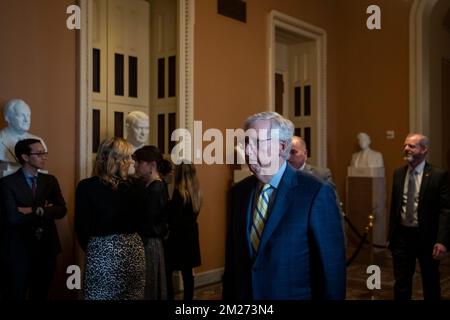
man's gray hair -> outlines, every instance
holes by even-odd
[[[281,155],[283,159],[288,159],[292,145],[292,138],[294,131],[294,126],[291,120],[285,118],[276,112],[263,112],[252,115],[246,119],[244,126],[245,131],[249,129],[252,124],[256,121],[261,120],[269,120],[271,125],[269,130],[274,129],[279,129],[279,140],[287,143],[285,152]]]

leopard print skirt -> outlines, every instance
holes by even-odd
[[[145,283],[145,256],[143,243],[141,237],[136,233],[132,234],[119,234],[97,237],[93,237],[89,240],[86,252],[86,265],[84,275],[84,298],[87,300],[138,300],[143,299]]]

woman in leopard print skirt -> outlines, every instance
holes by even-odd
[[[94,168],[94,176],[81,181],[77,187],[75,209],[75,229],[80,246],[86,252],[86,264],[84,274],[84,298],[91,300],[109,300],[142,299],[144,294],[145,278],[145,256],[143,243],[141,238],[138,234],[145,212],[149,209],[145,195],[145,187],[143,183],[128,177],[128,170],[131,163],[132,146],[120,137],[103,141],[99,148]]]

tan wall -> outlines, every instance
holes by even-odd
[[[68,216],[58,223],[59,232],[63,247],[63,254],[60,259],[54,294],[64,298],[68,293],[65,289],[65,272],[67,265],[73,263],[73,230],[71,223],[73,214],[76,153],[76,62],[75,58],[76,32],[66,29],[66,7],[74,2],[66,0],[1,0],[0,5],[0,62],[2,73],[0,79],[0,103],[2,107],[6,101],[12,98],[21,98],[29,104],[32,112],[32,125],[30,131],[44,139],[49,149],[49,154],[47,166],[49,172],[58,178],[69,209]],[[5,125],[2,117],[0,127]]]
[[[328,124],[328,165],[333,171],[339,192],[344,200],[346,169],[352,153],[356,151],[356,133],[365,131],[371,135],[373,148],[384,154],[389,191],[393,169],[402,164],[401,146],[408,129],[408,27],[410,1],[380,0],[376,1],[360,0],[335,1],[331,0],[247,0],[247,24],[217,14],[217,1],[197,0],[195,7],[195,120],[203,120],[203,128],[239,128],[248,115],[267,109],[267,16],[271,9],[275,9],[327,30],[328,52],[327,84]],[[72,263],[73,241],[72,221],[76,157],[76,32],[65,29],[66,7],[74,1],[62,0],[1,0],[0,5],[0,59],[2,74],[0,81],[0,104],[13,97],[23,98],[32,108],[32,132],[44,138],[50,150],[48,170],[59,178],[69,209],[69,216],[59,224],[64,250],[62,266]],[[200,216],[200,230],[203,264],[198,271],[205,271],[223,266],[225,241],[226,194],[231,178],[231,169],[225,165],[199,166],[200,181],[206,200]],[[370,31],[365,28],[366,9],[369,4],[380,4],[382,11],[382,31]],[[395,140],[386,140],[386,130],[396,130]],[[60,289],[65,285],[61,275],[56,287]]]
[[[336,117],[336,92],[335,88],[336,68],[335,48],[336,44],[335,24],[335,1],[287,1],[247,0],[247,24],[217,14],[217,2],[209,0],[196,0],[195,26],[195,120],[203,120],[203,129],[218,128],[224,132],[226,128],[240,128],[245,120],[250,114],[267,110],[267,38],[267,15],[273,9],[294,16],[307,22],[328,30],[329,77],[328,81],[329,113],[331,117]],[[224,263],[226,204],[226,194],[231,178],[231,170],[225,165],[204,165],[199,168],[200,183],[204,192],[205,203],[200,216],[200,232],[203,263],[198,272],[222,267]],[[334,135],[336,126],[332,121],[328,129]],[[330,143],[330,149],[335,150],[334,145]]]
[[[393,170],[402,164],[402,145],[409,128],[409,46],[409,9],[412,2],[402,1],[380,0],[376,1],[362,0],[338,1],[339,7],[337,12],[339,30],[338,49],[337,82],[338,110],[336,119],[337,133],[335,142],[338,147],[336,151],[335,162],[330,164],[336,178],[338,190],[344,200],[345,180],[347,167],[350,163],[352,153],[358,151],[356,136],[358,132],[363,131],[370,135],[372,142],[371,148],[383,153],[387,179],[388,207]],[[373,3],[381,7],[381,30],[367,30],[366,25],[366,8]],[[386,130],[395,130],[395,138],[391,140],[386,139]]]

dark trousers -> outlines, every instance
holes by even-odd
[[[171,258],[169,252],[169,247],[166,240],[165,242],[164,240],[164,248],[165,262],[166,274],[166,278],[167,284],[166,282],[167,290],[167,300],[171,301],[174,300],[174,294],[172,265],[171,264]]]
[[[433,248],[428,245],[419,242],[419,232],[418,228],[399,226],[392,238],[391,243],[391,250],[393,259],[394,275],[395,280],[394,291],[394,300],[411,300],[412,294],[413,277],[415,272],[416,264],[416,258],[419,262],[422,282],[423,294],[425,300],[440,300],[441,295],[439,267],[439,260],[433,259],[432,254]]]
[[[6,262],[5,269],[5,288],[3,300],[11,300],[22,301],[26,299],[40,301],[47,300],[50,287],[56,267],[56,257],[35,257],[37,256],[26,259],[13,259]]]
[[[167,283],[167,300],[174,300],[173,275],[174,267],[172,266],[171,259],[169,251],[169,247],[166,241],[164,243],[166,275]],[[193,300],[194,288],[194,279],[192,271],[192,268],[183,268],[181,271],[182,275],[184,290],[184,300],[190,301]]]
[[[181,270],[181,271],[183,282],[184,300],[189,301],[193,300],[194,290],[194,278],[191,267],[190,269],[185,269]],[[168,291],[168,300],[174,300],[174,291],[173,287],[172,278],[173,270],[169,270],[168,273],[168,279],[170,279],[170,284],[168,280]]]
[[[194,288],[194,279],[193,275],[192,270],[190,267],[189,269],[185,269],[181,270],[183,282],[184,292],[184,299],[185,301],[189,301],[193,300]]]

